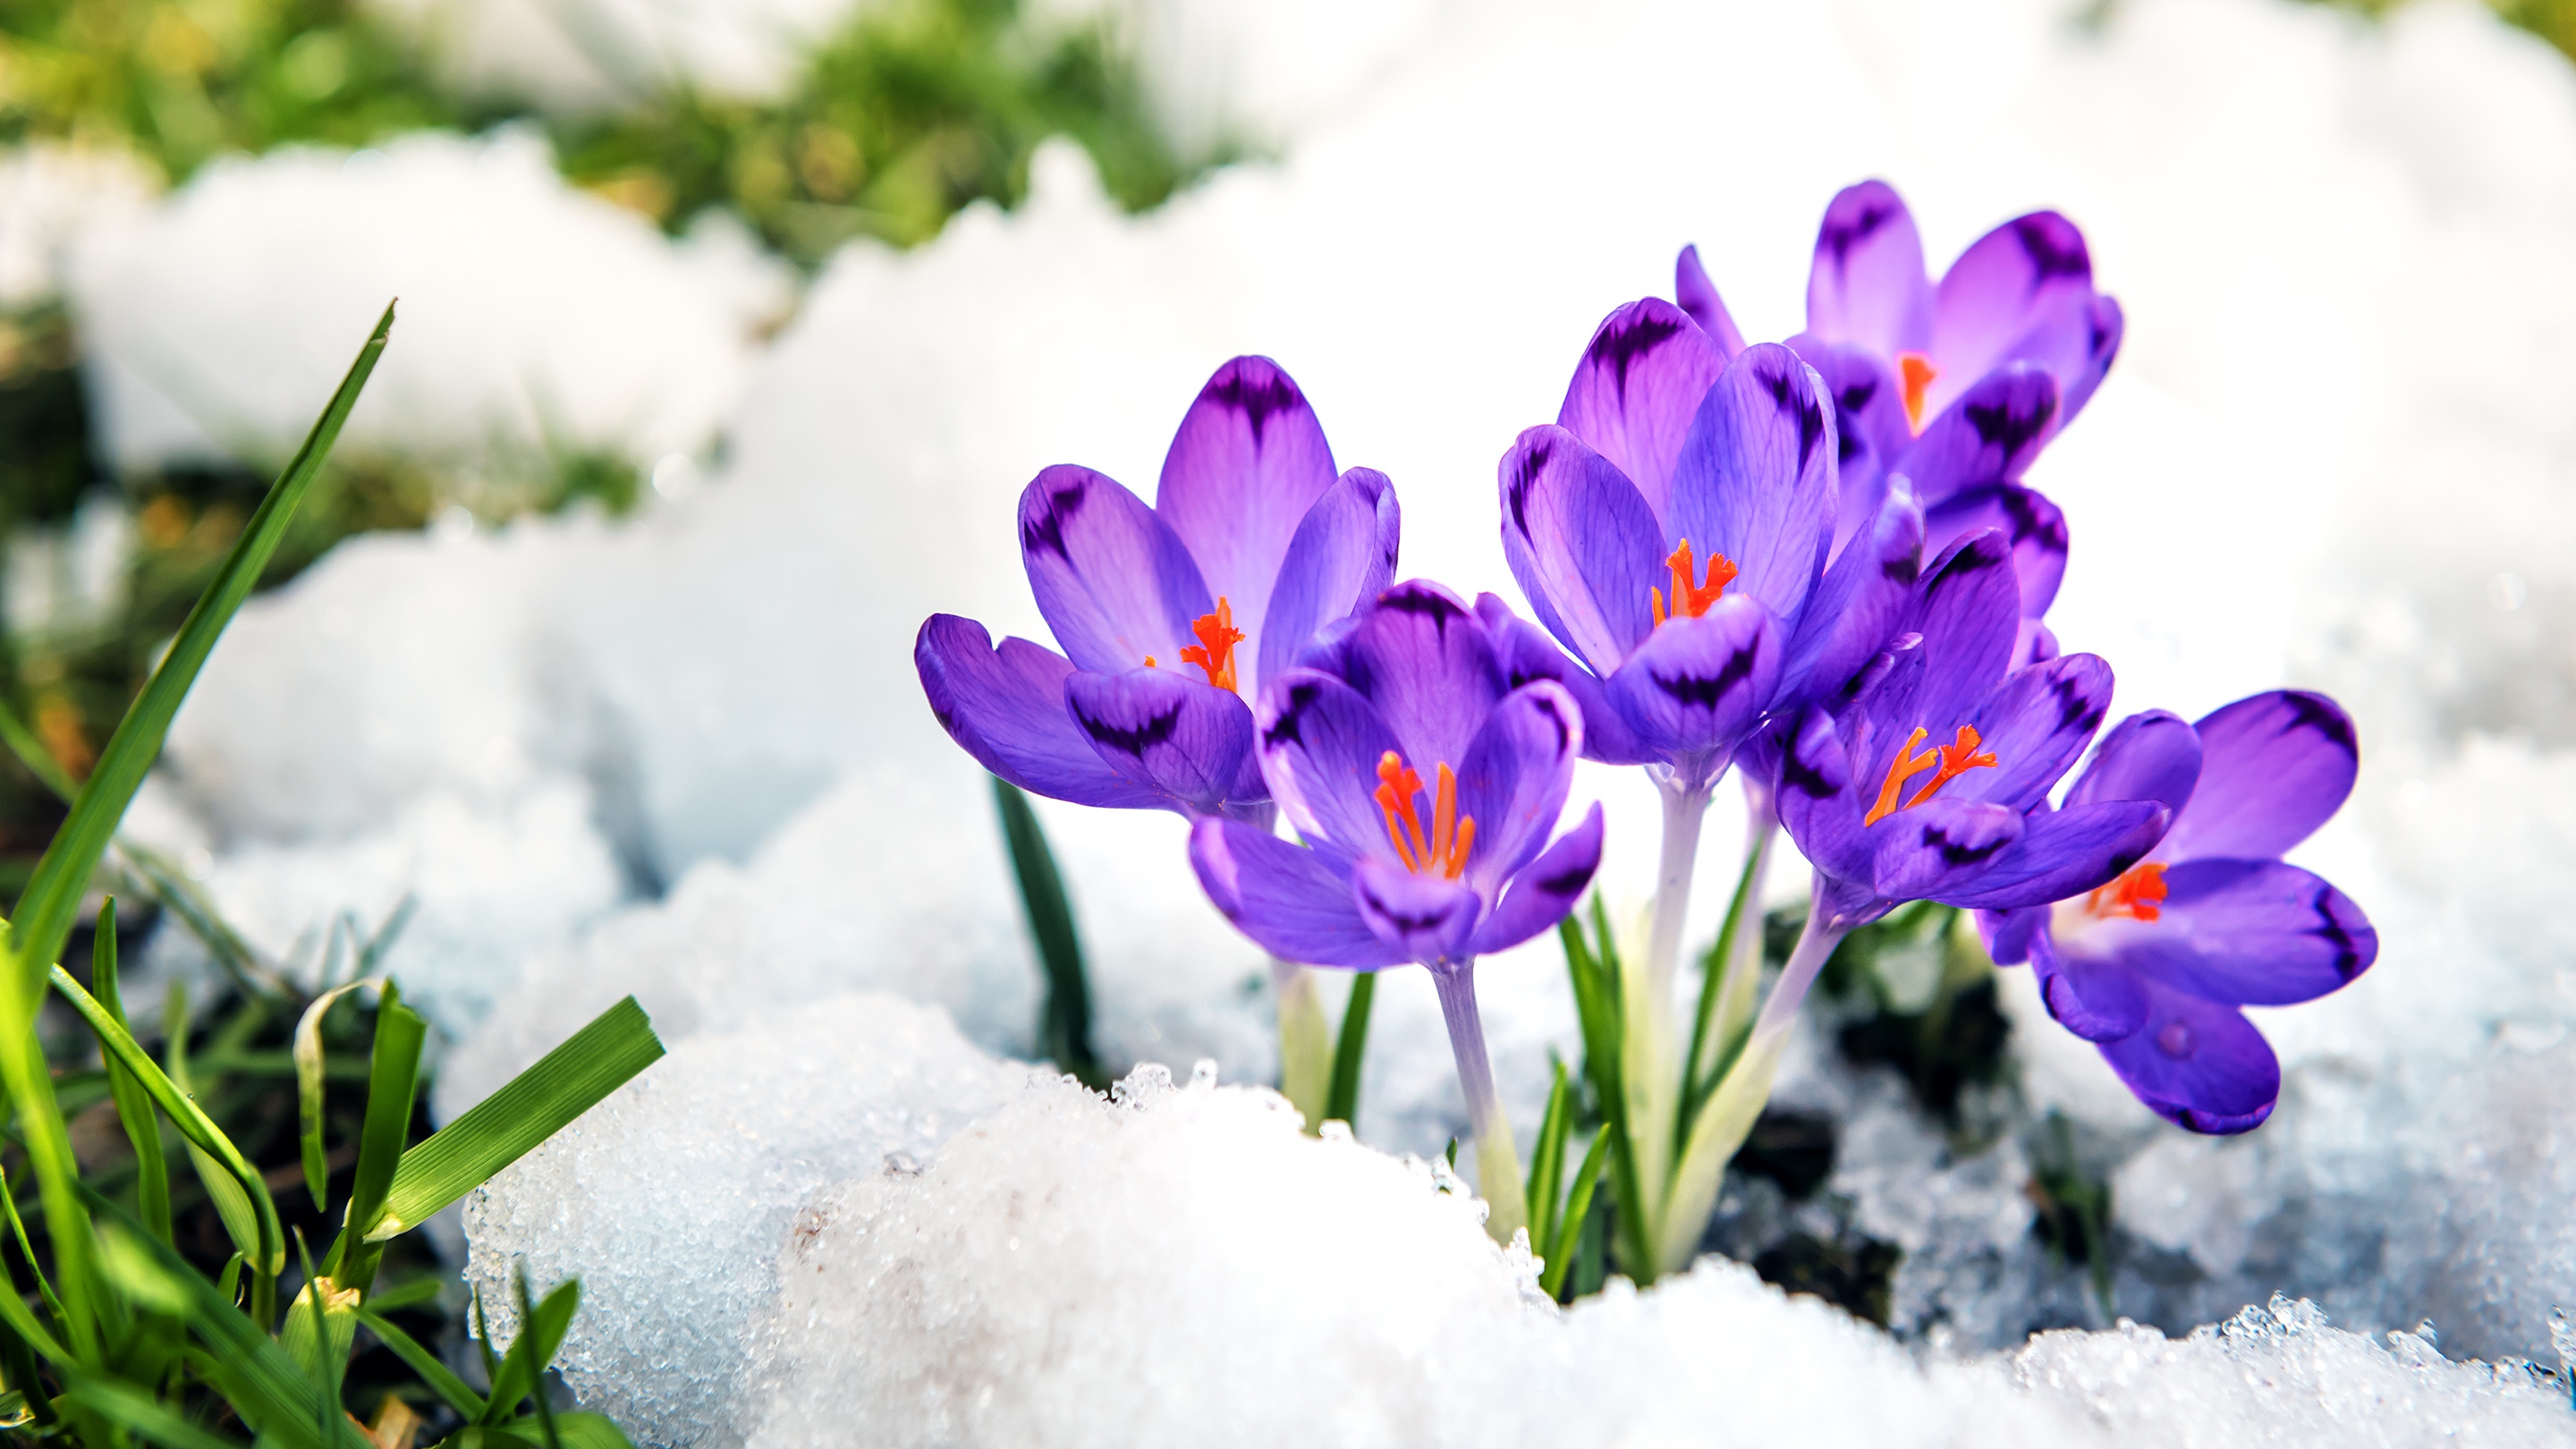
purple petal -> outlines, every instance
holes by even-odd
[[[1506,561],[1543,625],[1598,674],[1609,674],[1652,627],[1650,590],[1665,584],[1663,533],[1644,498],[1620,471],[1562,428],[1544,425],[1523,432],[1501,462],[1502,536]]]
[[[1294,537],[1316,502],[1336,480],[1336,470],[1320,424],[1293,380],[1267,357],[1237,357],[1217,370],[1186,414],[1163,463],[1156,509],[1194,556],[1211,594],[1227,597],[1240,628],[1257,631],[1268,617],[1272,593]],[[1258,637],[1246,658],[1261,661]]]
[[[1594,802],[1581,821],[1522,870],[1471,940],[1470,949],[1479,955],[1511,948],[1558,924],[1574,907],[1598,870],[1604,830],[1602,806]]]
[[[1492,710],[1456,769],[1458,815],[1476,822],[1467,876],[1471,884],[1489,897],[1539,851],[1560,816],[1581,750],[1582,720],[1578,704],[1561,685],[1538,680],[1515,691]]]
[[[2019,844],[1996,859],[1983,875],[1938,897],[1946,903],[1968,908],[1999,909],[2043,905],[2081,895],[2115,879],[2146,856],[2169,819],[2164,807],[2148,801],[2113,801],[2029,813]],[[1902,819],[1916,811],[1903,811],[1891,819]]]
[[[1226,803],[1265,796],[1252,763],[1253,723],[1251,711],[1237,695],[1162,669],[1138,669],[1115,675],[1076,671],[1064,683],[1064,703],[1074,722],[1101,759],[1130,780],[1163,792],[1193,814],[1216,814]]]
[[[1376,597],[1391,581],[1400,539],[1400,515],[1395,491],[1386,476],[1371,469],[1352,468],[1316,501],[1292,538],[1265,617],[1239,648],[1238,657],[1258,660],[1258,677],[1239,681],[1249,691],[1293,664],[1320,628]],[[1251,627],[1239,612],[1238,626]]]
[[[1186,546],[1163,520],[1120,484],[1087,468],[1061,464],[1042,471],[1023,492],[1019,510],[1019,531],[1024,560],[1039,609],[1075,667],[1111,675],[1141,666],[1149,656],[1170,667],[1180,667],[1180,649],[1195,642],[1191,622],[1212,610],[1213,601]]]
[[[2206,999],[2244,1005],[2288,1005],[2315,999],[2346,985],[2376,961],[2377,935],[2357,905],[2330,884],[2305,870],[2275,861],[2200,859],[2174,865],[2162,873],[2167,893],[2154,922],[2124,918],[2086,921],[2066,944],[2067,953],[2118,960],[2125,967]]]
[[[2214,1135],[2240,1133],[2258,1125],[2269,1116],[2277,1100],[2281,1079],[2277,1059],[2257,1029],[2235,1008],[2208,1002],[2147,982],[2148,1014],[2141,1030],[2123,1039],[2097,1044],[2104,1058],[2137,1098],[2157,1114],[2189,1130]]]
[[[1436,584],[1415,580],[1391,588],[1308,656],[1364,698],[1395,737],[1403,759],[1429,781],[1437,763],[1459,766],[1495,703],[1505,694],[1501,662],[1482,623],[1465,603]]]
[[[1700,405],[1675,469],[1664,541],[1689,541],[1701,563],[1721,554],[1740,571],[1728,592],[1758,598],[1783,620],[1796,620],[1820,573],[1831,545],[1836,503],[1834,410],[1819,376],[1786,347],[1766,343],[1749,347],[1728,365]]]
[[[1878,896],[1893,900],[1944,899],[1978,881],[2022,838],[2025,826],[2021,813],[2006,807],[1977,801],[1938,798],[1898,811],[1873,829],[1874,846],[1871,876]]]
[[[2059,410],[2060,388],[2056,378],[2042,366],[2025,362],[2001,366],[1977,379],[1964,393],[1934,416],[1921,435],[1890,465],[1911,479],[1927,513],[1937,510],[1963,490],[2018,481],[2051,433]]]
[[[1395,853],[1375,796],[1379,765],[1385,753],[1401,750],[1394,734],[1363,697],[1332,676],[1314,670],[1291,669],[1265,688],[1257,717],[1257,749],[1261,771],[1277,803],[1305,844],[1345,856]]]
[[[1712,759],[1718,763],[1760,723],[1777,694],[1784,652],[1780,629],[1771,612],[1755,599],[1724,596],[1703,616],[1674,618],[1658,628],[1605,683],[1607,696],[1639,738],[1663,760]]]
[[[1069,661],[1028,641],[1010,637],[996,650],[982,624],[943,613],[926,620],[915,642],[916,667],[935,715],[954,740],[989,771],[1028,791],[1075,803],[1108,808],[1168,808],[1174,803],[1163,793],[1117,772],[1091,748],[1064,707],[1064,679],[1074,671]]]
[[[2096,296],[2083,308],[2081,333],[2067,332],[2065,341],[2081,346],[2080,358],[2061,354],[2044,359],[2060,380],[2063,396],[2058,425],[2061,429],[2081,411],[2114,361],[2124,334],[2124,318],[2118,303],[2109,296]]]
[[[1937,552],[1961,537],[1991,528],[2001,528],[2009,540],[2019,592],[2019,609],[2025,621],[2041,618],[2052,603],[2064,578],[2070,539],[2062,512],[2043,495],[2020,484],[1994,484],[1957,491],[1939,508],[1925,510],[1926,546]]]
[[[1707,336],[1716,349],[1721,361],[1729,360],[1745,348],[1744,340],[1704,269],[1694,245],[1686,245],[1678,255],[1676,263],[1676,301]]]
[[[1947,744],[1956,724],[1967,723],[1987,692],[2004,677],[2018,632],[2020,588],[2012,570],[2008,539],[1997,530],[1964,539],[1925,571],[1907,623],[1915,643],[1894,652],[1894,661],[1855,705],[1870,728],[1867,737],[1854,739],[1861,772],[1875,781],[1916,726],[1938,733]]]
[[[1192,828],[1190,859],[1204,890],[1222,914],[1249,938],[1282,960],[1316,966],[1373,969],[1410,962],[1411,956],[1389,946],[1362,920],[1354,904],[1348,867],[1321,853],[1289,844],[1254,826],[1228,819],[1204,818]]]
[[[1583,757],[1612,765],[1646,764],[1659,757],[1638,738],[1612,703],[1601,681],[1569,656],[1539,627],[1514,615],[1500,598],[1489,593],[1480,595],[1475,609],[1493,642],[1503,669],[1507,688],[1516,689],[1535,680],[1553,680],[1567,689],[1583,713]]]
[[[2032,943],[2050,915],[2047,906],[1999,911],[1978,911],[1974,913],[1976,925],[1989,957],[1999,966],[2018,965],[2030,959]]]
[[[1674,464],[1702,400],[1724,366],[1724,359],[1707,334],[1676,306],[1650,297],[1619,308],[1600,324],[1577,368],[1562,404],[1558,423],[1626,475],[1660,521],[1668,516],[1668,499]]]
[[[1829,343],[1803,333],[1788,343],[1818,374],[1834,402],[1836,419],[1838,494],[1834,551],[1838,552],[1876,517],[1888,490],[1888,473],[1915,441],[1896,380],[1881,356],[1862,347]]]
[[[1984,699],[1966,723],[1978,731],[1982,751],[1996,756],[1996,766],[1968,770],[1944,790],[1947,797],[1993,801],[2021,811],[2042,799],[2075,763],[2102,723],[2113,688],[2112,670],[2098,656],[2077,653],[2035,665],[2010,675]]]
[[[1392,860],[1370,855],[1357,861],[1348,891],[1358,914],[1380,941],[1411,960],[1425,963],[1462,960],[1468,955],[1468,943],[1484,911],[1484,901],[1473,889],[1459,882],[1416,874]]]
[[[2152,800],[2179,814],[2193,793],[2202,769],[2202,746],[2194,729],[2171,712],[2155,709],[2125,718],[2102,738],[2092,758],[2066,796],[2068,806],[2111,800]]]
[[[2312,692],[2283,690],[2260,694],[2226,705],[2195,724],[2204,756],[2198,787],[2158,855],[2177,860],[2197,856],[2276,857],[2304,840],[2337,811],[2351,790],[2358,768],[2357,736],[2351,719],[2332,698]]]
[[[2035,356],[2033,334],[2080,317],[2094,295],[2089,258],[2080,230],[2056,212],[2038,212],[2004,223],[1973,244],[1950,268],[1939,285],[1934,306],[1937,346],[1932,359],[1940,370],[1926,404],[1939,409],[1995,367],[2016,358]]]
[[[2120,962],[2061,955],[2045,930],[2031,936],[2029,955],[2043,1000],[2052,1017],[2078,1037],[2099,1043],[2133,1035],[2145,1023],[2148,1001],[2146,987]],[[2044,914],[2044,908],[2018,914],[2037,916]]]
[[[1906,624],[1913,602],[1922,559],[1924,521],[1909,492],[1900,489],[1887,495],[1867,532],[1845,548],[1828,568],[1790,646],[1781,691],[1790,703],[1829,700],[1839,706],[1841,692]]]
[[[2059,657],[2061,653],[2059,642],[2053,632],[2040,621],[2025,614],[2018,627],[2010,667],[2016,670]]]
[[[1848,757],[1833,716],[1820,707],[1808,707],[1783,752],[1779,769],[1778,809],[1782,823],[1801,853],[1820,870],[1847,880],[1869,881],[1875,848],[1862,824],[1864,809],[1853,781]]]
[[[1920,239],[1907,208],[1892,187],[1874,179],[1845,189],[1830,202],[1819,230],[1807,293],[1807,330],[1827,342],[1861,344],[1892,360],[1901,351],[1929,352],[1933,334],[1934,294],[1928,279]]]

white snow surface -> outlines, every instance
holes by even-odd
[[[0,150],[0,308],[20,308],[56,299],[61,290],[67,252],[77,236],[88,227],[142,211],[158,184],[145,163],[119,149],[35,142]]]
[[[1496,7],[1426,20],[1383,69],[1288,134],[1281,163],[1228,170],[1146,218],[1120,217],[1070,146],[1046,150],[1018,214],[974,208],[913,254],[857,244],[837,258],[743,388],[725,467],[694,494],[615,530],[578,522],[358,549],[247,612],[175,732],[164,777],[213,851],[217,900],[236,861],[297,849],[308,902],[361,893],[345,842],[440,797],[495,818],[570,786],[634,899],[606,918],[524,938],[515,986],[491,955],[414,940],[388,963],[463,1038],[439,1100],[452,1113],[629,989],[680,1045],[859,989],[942,1005],[981,1049],[1024,1052],[1035,987],[979,781],[922,707],[907,651],[922,616],[947,609],[1042,639],[1013,551],[1012,501],[1039,466],[1079,460],[1147,491],[1186,400],[1234,352],[1278,357],[1313,398],[1340,462],[1385,468],[1403,495],[1406,573],[1513,594],[1495,546],[1491,459],[1554,408],[1589,329],[1613,304],[1669,287],[1672,251],[1694,240],[1749,336],[1796,331],[1815,217],[1837,186],[1875,173],[1909,195],[1937,266],[1994,222],[2043,204],[2077,218],[2130,329],[2110,381],[2032,475],[2068,512],[2076,558],[2052,624],[2121,670],[2120,707],[2202,710],[2283,683],[2332,688],[2360,720],[2366,763],[2356,801],[2302,856],[2364,904],[2383,933],[2380,964],[2330,1001],[2263,1015],[2290,1079],[2274,1120],[2244,1140],[2205,1144],[2156,1124],[2006,976],[2025,1089],[2111,1153],[2121,1231],[2165,1254],[2152,1282],[2124,1269],[2117,1303],[2179,1329],[2287,1290],[2357,1331],[2270,1309],[2222,1334],[2046,1336],[2012,1358],[1917,1366],[1886,1340],[1723,1269],[1558,1316],[1520,1306],[1501,1260],[1425,1259],[1456,1282],[1418,1321],[1487,1322],[1356,1390],[1352,1436],[1570,1420],[1571,1384],[1619,1383],[1613,1405],[1708,1404],[1697,1418],[1586,1418],[1560,1435],[1727,1443],[1768,1411],[1854,1416],[1814,1442],[2327,1442],[2564,1435],[2518,1372],[2421,1361],[2428,1340],[2369,1337],[2432,1318],[2442,1349],[2494,1359],[2547,1355],[2549,1308],[2576,1302],[2562,1151],[2576,1005],[2576,653],[2576,418],[2563,405],[2576,342],[2576,77],[2558,56],[2464,2],[2410,5],[2382,27],[2279,0],[2157,0],[2082,17],[2052,0]],[[935,1442],[1080,1442],[1097,1427],[1057,1412],[1083,1363],[1189,1406],[1244,1359],[1159,1261],[1205,1264],[1191,1289],[1335,1279],[1341,1218],[1429,1191],[1327,1155],[1225,1088],[1114,1110],[1045,1086],[919,1176],[762,1201],[769,1222],[811,1206],[811,1233],[767,1245],[821,1284],[793,1310],[748,1287],[747,1320],[811,1313],[815,1332],[708,1344],[667,1369],[728,1384],[756,1351],[761,1388],[725,1421],[791,1443],[840,1418]],[[1216,1059],[1231,1082],[1270,1071],[1261,961],[1198,901],[1172,820],[1046,810],[1094,958],[1103,1040],[1114,1061]],[[1833,1183],[1877,1230],[1923,1246],[1905,1321],[1976,1346],[2018,1342],[2039,1250],[2011,1225],[2029,1164],[1952,1162],[1820,1063],[1808,1084],[1849,1126]],[[1359,1129],[1365,1141],[1428,1154],[1460,1127],[1445,1047],[1417,972],[1387,978]],[[1572,1051],[1561,969],[1544,943],[1479,969],[1507,1105],[1528,1132],[1548,1044]],[[1004,1202],[1044,1205],[1045,1183],[1094,1207],[1043,1206],[1070,1283],[1126,1265],[1138,1292],[1076,1302],[994,1246]],[[586,1273],[638,1253],[607,1214],[553,1218],[562,1187],[501,1184],[493,1211],[570,1224],[547,1249]],[[1642,897],[1653,851],[1652,797],[1634,777],[1591,774],[1611,809],[1610,889]],[[163,297],[174,356],[216,356],[211,306],[274,309],[277,296],[201,286]],[[1348,1304],[1313,1302],[1269,1329],[1270,1368],[1331,1352]],[[1174,1165],[1205,1154],[1317,1211],[1300,1230]],[[1710,821],[1699,898],[1732,884],[1734,818]],[[337,337],[294,394],[297,429],[347,355]],[[398,329],[379,384],[443,342]],[[826,1154],[842,1124],[780,1119],[773,1130]],[[629,344],[618,377],[696,367]],[[1188,1211],[1114,1177],[1206,1192]],[[705,1268],[675,1264],[654,1291],[693,1294]],[[890,1300],[891,1252],[928,1287]],[[512,298],[505,336],[556,300]],[[647,1419],[644,1439],[691,1442],[679,1420]],[[466,414],[419,405],[423,436]],[[226,381],[287,391],[245,361]]]

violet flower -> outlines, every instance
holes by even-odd
[[[1315,642],[1298,665],[1269,680],[1260,699],[1257,754],[1262,774],[1303,844],[1227,817],[1202,817],[1192,831],[1190,857],[1211,900],[1245,934],[1282,958],[1365,971],[1416,962],[1430,968],[1443,1008],[1473,1130],[1493,1236],[1507,1241],[1524,1216],[1520,1173],[1485,1051],[1472,980],[1477,956],[1516,945],[1553,926],[1572,909],[1597,869],[1603,836],[1599,805],[1551,844],[1585,734],[1582,711],[1566,688],[1547,678],[1514,685],[1507,671],[1508,648],[1480,614],[1436,584],[1403,583]]]
[[[953,738],[991,772],[1031,792],[1091,806],[1162,809],[1267,822],[1273,812],[1252,752],[1251,697],[1321,628],[1380,591],[1391,576],[1400,533],[1396,495],[1382,473],[1356,468],[1338,477],[1321,427],[1296,384],[1268,358],[1238,357],[1217,370],[1185,416],[1165,461],[1154,508],[1105,475],[1073,465],[1046,468],[1025,489],[1019,507],[1019,538],[1037,604],[1064,653],[1012,637],[995,646],[982,625],[954,615],[932,615],[917,636],[915,663],[935,714]]]
[[[2331,994],[2374,964],[2378,937],[2361,910],[2326,880],[2279,859],[2332,816],[2348,795],[2359,767],[2354,725],[2334,700],[2311,692],[2273,691],[2229,704],[2192,725],[2162,710],[2134,716],[2110,731],[2067,796],[2069,810],[2122,798],[2158,801],[2173,811],[2170,826],[2145,859],[2105,885],[2040,906],[1979,914],[1997,962],[2031,962],[2052,1017],[2095,1045],[2125,1085],[2156,1113],[2196,1133],[2246,1132],[2269,1117],[2281,1086],[2278,1061],[2240,1006],[2286,1006]]]

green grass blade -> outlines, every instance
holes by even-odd
[[[321,1037],[322,1020],[342,997],[364,985],[383,985],[363,978],[326,991],[314,999],[300,1017],[292,1038],[292,1055],[296,1071],[301,1161],[304,1178],[317,1211],[326,1210],[327,1159],[323,1143],[324,1053]]]
[[[1528,1179],[1527,1222],[1530,1226],[1533,1243],[1542,1249],[1553,1240],[1560,1200],[1564,1148],[1570,1129],[1573,1110],[1570,1082],[1562,1062],[1551,1051],[1552,1084],[1533,1146],[1533,1165]]]
[[[553,1344],[539,1343],[531,1355],[529,1376],[536,1421],[547,1449],[563,1449],[542,1376],[545,1365],[550,1362],[572,1315],[569,1309],[563,1314],[562,1328],[556,1330]],[[543,1322],[543,1314],[532,1301],[523,1265],[513,1277],[516,1302],[521,1325],[534,1325]],[[549,1297],[549,1304],[568,1291],[573,1295],[573,1306],[578,1307],[577,1282],[568,1282]],[[534,1340],[535,1334],[523,1332],[522,1341]]]
[[[1051,849],[1024,792],[994,776],[994,794],[1023,909],[1047,981],[1035,1054],[1096,1087],[1107,1081],[1091,1043],[1091,1007],[1086,968],[1071,905]]]
[[[72,1358],[59,1341],[39,1323],[15,1289],[0,1283],[0,1315],[24,1340],[58,1364],[68,1364]],[[14,1192],[8,1185],[4,1174],[0,1174],[0,1208],[5,1208],[15,1242],[28,1263],[41,1295],[59,1328],[67,1322],[66,1312],[35,1256],[16,1206]]]
[[[74,1375],[66,1385],[65,1396],[81,1408],[139,1438],[168,1449],[249,1449],[241,1442],[200,1427],[148,1395],[125,1384],[106,1378]]]
[[[1550,1297],[1564,1301],[1563,1288],[1575,1257],[1576,1242],[1589,1213],[1611,1143],[1607,1132],[1597,1133],[1572,1181],[1562,1218],[1549,1238],[1540,1284]]]
[[[519,1334],[500,1362],[483,1418],[485,1426],[495,1425],[511,1415],[525,1396],[543,1393],[542,1373],[551,1362],[579,1306],[579,1280],[568,1280],[550,1292],[542,1302],[531,1306],[522,1269],[514,1284],[519,1300]]]
[[[122,1128],[137,1156],[137,1211],[147,1230],[165,1243],[173,1241],[168,1175],[157,1112],[143,1084],[102,1045],[102,1055]],[[121,1001],[116,900],[111,895],[102,903],[93,952],[92,973],[96,996],[103,1009],[121,1025],[131,1027]]]
[[[362,1240],[378,1243],[408,1230],[484,1182],[595,1105],[665,1053],[640,1005],[629,995],[473,1109],[402,1155],[377,1220],[358,1226]]]
[[[1377,980],[1376,972],[1359,972],[1354,974],[1339,1033],[1325,1111],[1325,1120],[1340,1120],[1356,1128],[1365,1050]]]
[[[480,1421],[486,1413],[486,1402],[436,1356],[381,1314],[362,1304],[358,1311],[358,1321],[417,1373],[425,1384],[451,1408],[470,1423]]]
[[[388,981],[379,1004],[370,1067],[369,1089],[357,1163],[340,1242],[333,1255],[333,1275],[346,1285],[370,1296],[381,1249],[346,1231],[346,1224],[373,1222],[382,1210],[406,1149],[427,1030],[425,1020],[402,1003],[398,988]]]
[[[248,597],[284,537],[292,514],[311,486],[383,350],[394,315],[390,304],[301,447],[266,495],[103,750],[65,820],[41,858],[11,920],[9,942],[31,1000],[69,937],[87,881],[160,749],[183,700],[222,631]]]
[[[553,1416],[555,1436],[563,1449],[634,1449],[632,1442],[614,1422],[599,1413],[568,1412]]]
[[[31,728],[12,711],[0,704],[0,739],[25,768],[67,805],[76,799],[80,786],[54,758]]]

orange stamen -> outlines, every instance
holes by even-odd
[[[1201,644],[1184,647],[1180,652],[1181,661],[1200,667],[1210,685],[1230,691],[1238,689],[1233,647],[1246,637],[1243,632],[1234,628],[1229,599],[1220,596],[1215,612],[1198,617],[1191,627]]]
[[[1924,353],[1908,351],[1899,353],[1897,357],[1903,406],[1912,432],[1920,434],[1926,396],[1929,387],[1939,374],[1939,370]]]
[[[1705,585],[1699,584],[1692,547],[1685,538],[1666,561],[1671,580],[1672,614],[1684,617],[1701,617],[1720,597],[1724,588],[1738,576],[1739,569],[1722,555],[1712,555],[1707,567]],[[1649,589],[1655,623],[1660,626],[1668,617],[1666,597],[1662,589]]]
[[[1425,792],[1421,779],[1394,750],[1383,753],[1377,771],[1381,783],[1374,797],[1381,810],[1390,841],[1409,870],[1417,874],[1438,874],[1452,881],[1462,876],[1475,833],[1475,820],[1456,815],[1456,782],[1453,770],[1444,763],[1436,767],[1437,782],[1430,828],[1425,832],[1414,797]]]
[[[2098,918],[2125,917],[2153,923],[2160,918],[2160,903],[2168,897],[2168,887],[2163,878],[2164,865],[2158,861],[2138,864],[2121,876],[2087,894],[2084,909]]]
[[[1918,727],[1891,763],[1876,801],[1864,819],[1864,826],[1872,825],[1901,808],[1911,808],[1931,798],[1944,784],[1971,769],[1998,766],[1998,759],[1993,753],[1979,753],[1981,738],[1973,726],[1959,726],[1952,744],[1916,753],[1929,736],[1926,729]],[[1906,782],[1927,770],[1933,771],[1933,777],[1899,806],[1899,797]]]

